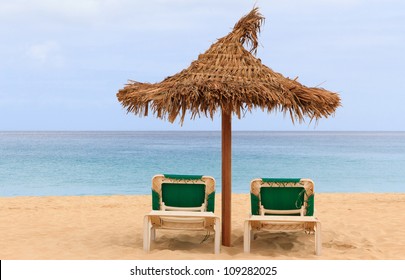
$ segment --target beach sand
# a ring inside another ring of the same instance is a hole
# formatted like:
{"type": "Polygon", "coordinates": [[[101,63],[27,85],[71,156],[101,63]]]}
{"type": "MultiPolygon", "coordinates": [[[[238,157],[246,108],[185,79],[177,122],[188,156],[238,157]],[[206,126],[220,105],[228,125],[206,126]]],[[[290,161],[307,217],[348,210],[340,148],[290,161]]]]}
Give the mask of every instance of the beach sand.
{"type": "MultiPolygon", "coordinates": [[[[157,240],[152,243],[151,252],[146,254],[143,250],[143,216],[151,210],[151,196],[98,196],[64,197],[24,197],[0,198],[0,259],[58,259],[188,259],[282,259],[286,260],[301,259],[341,259],[345,260],[396,259],[405,259],[405,193],[397,194],[322,194],[316,194],[316,212],[322,223],[322,256],[314,255],[314,236],[303,233],[261,233],[252,243],[250,254],[243,253],[243,220],[248,217],[250,203],[248,194],[234,194],[232,205],[232,247],[222,247],[219,255],[213,255],[213,236],[201,244],[206,232],[157,231],[157,240]]],[[[220,193],[216,198],[216,214],[220,216],[220,193]]]]}

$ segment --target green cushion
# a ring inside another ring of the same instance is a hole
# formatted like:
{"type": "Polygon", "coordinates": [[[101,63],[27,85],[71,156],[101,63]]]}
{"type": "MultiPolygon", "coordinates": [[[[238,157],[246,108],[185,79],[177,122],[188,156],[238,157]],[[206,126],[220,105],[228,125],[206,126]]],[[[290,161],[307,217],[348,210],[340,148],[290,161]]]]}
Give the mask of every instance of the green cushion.
{"type": "Polygon", "coordinates": [[[259,197],[258,197],[252,193],[251,194],[251,214],[254,215],[258,215],[261,213],[259,212],[260,204],[259,197]]]}
{"type": "Polygon", "coordinates": [[[166,206],[181,207],[197,207],[201,206],[204,202],[205,196],[205,184],[192,184],[170,183],[162,183],[162,199],[166,206]]]}
{"type": "Polygon", "coordinates": [[[262,178],[262,181],[264,182],[271,183],[269,182],[280,183],[296,183],[300,182],[301,178],[262,178]]]}
{"type": "Polygon", "coordinates": [[[215,208],[215,192],[213,192],[209,194],[207,198],[207,211],[210,212],[214,212],[215,208]]]}
{"type": "Polygon", "coordinates": [[[300,209],[303,204],[304,200],[304,195],[305,191],[303,187],[262,187],[260,190],[261,199],[261,203],[265,209],[280,210],[287,210],[300,209]]]}
{"type": "Polygon", "coordinates": [[[307,205],[307,209],[306,216],[313,216],[314,214],[314,194],[312,194],[312,195],[308,197],[307,205]]]}
{"type": "Polygon", "coordinates": [[[159,195],[156,191],[152,190],[152,209],[155,210],[160,210],[160,199],[159,195]]]}
{"type": "Polygon", "coordinates": [[[200,175],[185,175],[169,174],[164,174],[164,177],[167,178],[171,179],[186,180],[198,180],[202,178],[204,176],[200,175]]]}

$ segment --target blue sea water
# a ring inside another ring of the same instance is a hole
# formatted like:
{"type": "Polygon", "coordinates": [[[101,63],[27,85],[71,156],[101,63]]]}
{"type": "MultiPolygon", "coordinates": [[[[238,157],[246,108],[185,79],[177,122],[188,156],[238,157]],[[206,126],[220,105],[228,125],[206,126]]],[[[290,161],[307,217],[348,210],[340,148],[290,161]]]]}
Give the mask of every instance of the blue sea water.
{"type": "MultiPolygon", "coordinates": [[[[221,191],[221,132],[0,132],[0,196],[95,195],[128,194],[150,194],[152,175],[164,173],[213,175],[217,182],[217,191],[221,191]]],[[[316,192],[405,192],[405,132],[233,132],[232,153],[232,167],[233,193],[248,193],[250,180],[259,177],[295,177],[314,179],[316,192]]]]}

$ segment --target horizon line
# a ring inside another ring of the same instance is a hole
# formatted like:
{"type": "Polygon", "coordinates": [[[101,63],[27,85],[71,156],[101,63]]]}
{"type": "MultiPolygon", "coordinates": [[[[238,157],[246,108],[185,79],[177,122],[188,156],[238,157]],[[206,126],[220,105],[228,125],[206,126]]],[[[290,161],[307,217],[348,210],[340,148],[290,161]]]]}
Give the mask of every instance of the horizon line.
{"type": "MultiPolygon", "coordinates": [[[[221,132],[221,130],[182,130],[176,129],[174,130],[0,130],[0,133],[35,132],[221,132]]],[[[232,132],[288,132],[292,133],[297,132],[316,133],[320,132],[333,133],[339,132],[343,133],[352,132],[377,133],[401,132],[405,132],[405,130],[315,130],[311,131],[305,130],[232,130],[232,132]]]]}

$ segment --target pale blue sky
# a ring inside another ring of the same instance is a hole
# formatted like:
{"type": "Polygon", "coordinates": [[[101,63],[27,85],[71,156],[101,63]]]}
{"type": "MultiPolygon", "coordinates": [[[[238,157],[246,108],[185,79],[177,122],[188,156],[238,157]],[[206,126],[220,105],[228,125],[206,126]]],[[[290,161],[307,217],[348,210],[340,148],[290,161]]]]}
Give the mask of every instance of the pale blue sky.
{"type": "Polygon", "coordinates": [[[152,117],[142,118],[126,114],[114,95],[130,79],[146,82],[157,82],[184,69],[219,38],[229,33],[234,24],[256,4],[266,19],[259,39],[261,43],[257,55],[264,64],[288,77],[299,77],[299,81],[308,86],[319,86],[340,93],[343,106],[337,110],[335,117],[320,120],[317,126],[308,123],[292,125],[290,119],[280,114],[269,114],[258,111],[240,120],[234,117],[233,130],[405,130],[405,116],[403,110],[405,99],[405,1],[397,0],[287,0],[283,1],[271,0],[146,0],[142,1],[120,0],[58,0],[0,0],[0,130],[220,130],[220,115],[213,122],[209,119],[186,120],[183,127],[152,117]]]}

